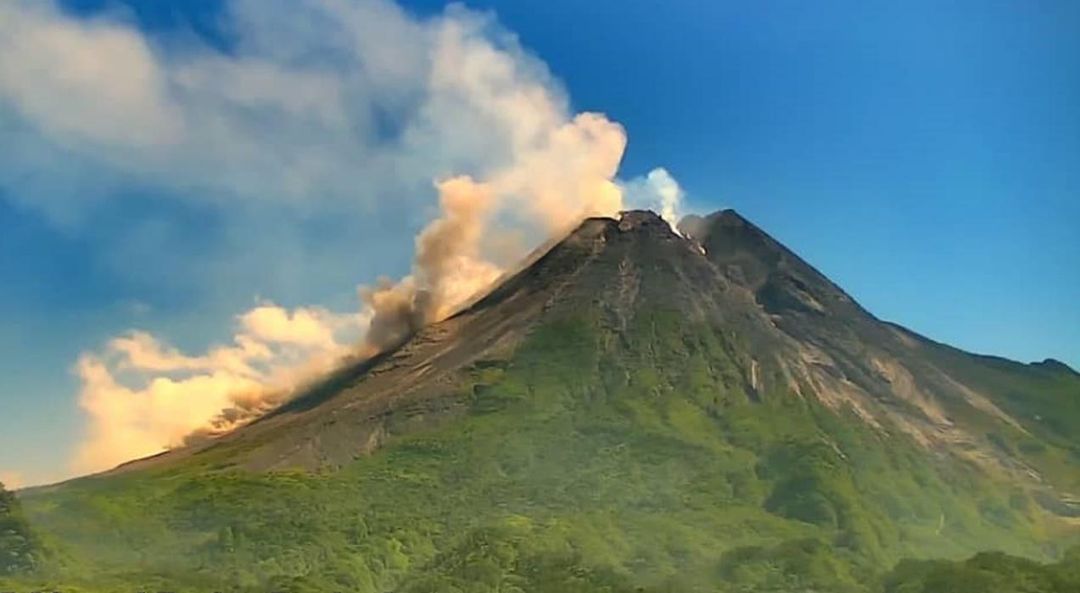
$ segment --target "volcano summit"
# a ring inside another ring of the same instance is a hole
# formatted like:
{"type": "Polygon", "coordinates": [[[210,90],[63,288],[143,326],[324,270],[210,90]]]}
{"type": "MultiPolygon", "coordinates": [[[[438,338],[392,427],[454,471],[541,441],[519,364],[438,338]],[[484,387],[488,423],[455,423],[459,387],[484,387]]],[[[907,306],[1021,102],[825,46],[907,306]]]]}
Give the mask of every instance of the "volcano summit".
{"type": "MultiPolygon", "coordinates": [[[[22,493],[22,506],[34,529],[54,545],[53,562],[27,578],[100,590],[164,585],[182,590],[534,591],[869,591],[929,575],[931,569],[910,561],[881,579],[903,557],[959,558],[990,549],[1049,561],[1078,536],[1080,472],[1080,375],[1057,361],[1027,364],[962,352],[876,318],[826,277],[736,212],[686,218],[677,233],[651,211],[627,211],[618,219],[592,217],[468,307],[368,360],[350,363],[284,406],[240,429],[91,477],[22,493]]],[[[1000,556],[1001,563],[1038,568],[1033,562],[1000,556]]]]}

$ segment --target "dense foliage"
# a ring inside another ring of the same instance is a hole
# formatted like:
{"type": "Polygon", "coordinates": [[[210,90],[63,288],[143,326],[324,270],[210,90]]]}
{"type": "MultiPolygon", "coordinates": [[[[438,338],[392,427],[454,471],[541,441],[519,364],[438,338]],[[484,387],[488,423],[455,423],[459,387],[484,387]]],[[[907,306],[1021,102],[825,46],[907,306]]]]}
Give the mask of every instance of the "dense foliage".
{"type": "Polygon", "coordinates": [[[41,557],[41,551],[37,540],[31,531],[28,524],[22,514],[19,502],[12,493],[8,491],[0,483],[0,575],[8,575],[27,572],[36,568],[41,557]]]}
{"type": "Polygon", "coordinates": [[[881,432],[849,414],[785,392],[751,394],[736,369],[742,364],[736,340],[681,321],[679,313],[662,311],[636,317],[615,346],[598,318],[586,315],[554,321],[535,330],[510,361],[487,361],[472,368],[472,384],[460,394],[472,411],[434,429],[397,435],[381,451],[330,473],[279,472],[255,474],[228,468],[229,450],[211,449],[179,466],[77,482],[27,495],[24,506],[35,527],[63,552],[34,573],[0,589],[236,591],[401,591],[413,593],[704,591],[869,593],[883,586],[888,593],[987,591],[1055,592],[1075,581],[1077,556],[1051,567],[999,555],[984,555],[960,564],[903,561],[881,586],[880,577],[904,557],[962,558],[989,548],[1038,559],[1061,555],[1059,527],[1042,514],[1025,488],[947,456],[935,456],[902,437],[881,432]],[[971,582],[968,589],[940,588],[943,583],[971,582]],[[1013,568],[1031,577],[1019,585],[1013,568]]]}
{"type": "Polygon", "coordinates": [[[1074,593],[1080,590],[1080,548],[1074,548],[1058,563],[1048,565],[999,553],[982,553],[964,562],[932,561],[903,561],[884,580],[882,592],[889,593],[1074,593]]]}

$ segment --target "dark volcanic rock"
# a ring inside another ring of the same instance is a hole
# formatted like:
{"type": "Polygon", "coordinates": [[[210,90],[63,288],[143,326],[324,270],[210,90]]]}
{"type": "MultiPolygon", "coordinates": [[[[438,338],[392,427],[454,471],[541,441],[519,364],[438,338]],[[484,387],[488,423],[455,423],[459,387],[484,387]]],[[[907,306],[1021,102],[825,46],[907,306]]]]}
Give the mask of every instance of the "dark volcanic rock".
{"type": "MultiPolygon", "coordinates": [[[[654,212],[628,210],[617,219],[590,218],[467,308],[447,320],[421,329],[400,347],[343,369],[303,396],[253,424],[216,439],[122,467],[128,471],[207,452],[228,450],[230,463],[254,469],[336,467],[375,450],[397,435],[425,429],[467,412],[469,399],[481,389],[469,382],[470,369],[510,361],[517,347],[537,326],[590,312],[600,317],[614,349],[636,316],[657,311],[676,311],[685,321],[711,330],[730,352],[741,389],[752,400],[770,397],[814,398],[838,413],[852,413],[885,434],[903,433],[929,448],[945,450],[994,468],[1031,475],[1032,468],[988,441],[985,427],[1001,425],[1019,433],[1046,430],[1020,400],[1003,396],[994,383],[975,380],[988,372],[1010,374],[1030,367],[961,353],[876,318],[824,275],[735,211],[726,210],[704,217],[686,217],[678,234],[654,212]]],[[[1038,367],[1058,369],[1060,364],[1048,361],[1038,367]]]]}

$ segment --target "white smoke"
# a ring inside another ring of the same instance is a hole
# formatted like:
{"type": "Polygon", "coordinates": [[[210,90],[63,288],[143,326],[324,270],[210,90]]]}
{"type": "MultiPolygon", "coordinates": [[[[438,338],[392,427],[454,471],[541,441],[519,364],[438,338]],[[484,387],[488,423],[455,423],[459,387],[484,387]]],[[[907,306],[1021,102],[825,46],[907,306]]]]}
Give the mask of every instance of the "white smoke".
{"type": "Polygon", "coordinates": [[[623,187],[625,203],[630,207],[656,209],[658,214],[676,231],[675,227],[683,214],[682,209],[684,196],[684,192],[677,182],[665,168],[655,168],[642,178],[637,178],[625,183],[623,187]]]}
{"type": "MultiPolygon", "coordinates": [[[[90,421],[87,439],[78,452],[74,468],[86,472],[175,445],[195,430],[224,430],[293,394],[308,378],[326,371],[349,353],[368,353],[398,343],[424,324],[444,318],[490,283],[537,242],[568,229],[588,215],[614,215],[626,206],[655,208],[669,221],[676,221],[683,191],[663,168],[624,183],[616,177],[626,144],[624,128],[598,113],[573,113],[565,93],[541,61],[531,55],[489,15],[454,6],[427,20],[413,17],[388,0],[231,0],[227,5],[234,44],[227,53],[195,40],[163,48],[124,20],[108,17],[80,21],[45,1],[8,0],[0,4],[0,120],[10,130],[0,171],[0,187],[17,188],[16,197],[63,224],[78,224],[81,214],[129,185],[161,189],[222,212],[244,213],[227,219],[245,225],[249,214],[273,210],[284,221],[316,211],[365,217],[391,203],[420,213],[434,197],[439,211],[417,237],[411,275],[360,289],[359,310],[340,314],[309,306],[290,311],[267,303],[239,316],[231,342],[196,355],[183,354],[149,333],[132,332],[81,358],[76,368],[83,385],[79,400],[90,421]]],[[[259,265],[284,265],[267,256],[259,265]]]]}

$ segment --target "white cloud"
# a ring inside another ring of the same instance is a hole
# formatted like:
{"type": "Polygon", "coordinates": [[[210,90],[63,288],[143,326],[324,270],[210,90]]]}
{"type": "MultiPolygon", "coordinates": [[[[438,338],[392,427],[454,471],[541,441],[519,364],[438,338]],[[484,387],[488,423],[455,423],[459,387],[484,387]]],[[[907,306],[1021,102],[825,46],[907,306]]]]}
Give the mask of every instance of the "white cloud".
{"type": "Polygon", "coordinates": [[[39,0],[9,0],[0,7],[0,108],[12,122],[31,128],[19,142],[35,149],[0,165],[0,178],[17,197],[60,217],[64,210],[87,208],[87,193],[105,194],[131,183],[163,188],[197,201],[247,201],[283,203],[306,211],[328,201],[356,210],[387,200],[415,201],[431,198],[429,180],[453,174],[485,175],[506,162],[509,150],[522,147],[567,111],[565,99],[540,62],[529,56],[487,16],[458,8],[428,20],[415,20],[385,0],[273,2],[234,1],[228,4],[237,46],[228,54],[193,42],[167,52],[128,23],[108,19],[78,20],[39,0]],[[93,177],[100,184],[75,192],[54,180],[36,180],[33,172],[52,168],[54,176],[93,177]],[[77,164],[65,156],[76,156],[79,167],[56,171],[56,163],[77,164]]]}
{"type": "Polygon", "coordinates": [[[59,17],[46,3],[15,0],[0,5],[0,94],[27,119],[41,127],[44,134],[62,143],[98,143],[131,149],[168,145],[182,140],[183,129],[167,93],[167,78],[142,36],[124,27],[104,22],[77,22],[59,17]]]}

